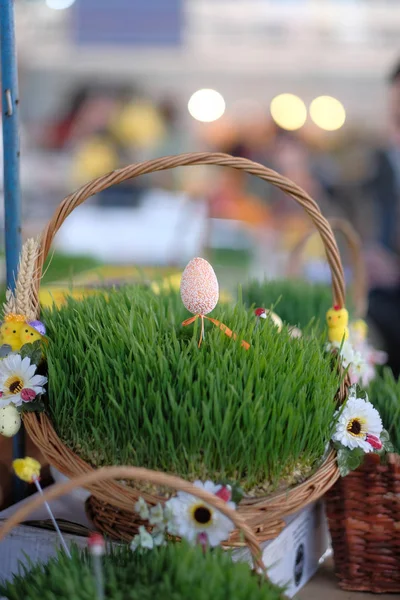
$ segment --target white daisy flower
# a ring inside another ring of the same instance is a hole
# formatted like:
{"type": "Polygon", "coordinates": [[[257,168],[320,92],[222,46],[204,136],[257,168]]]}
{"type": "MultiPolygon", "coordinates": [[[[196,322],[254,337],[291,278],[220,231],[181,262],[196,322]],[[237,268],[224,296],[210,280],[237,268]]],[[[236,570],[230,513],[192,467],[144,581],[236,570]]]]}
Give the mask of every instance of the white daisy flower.
{"type": "MultiPolygon", "coordinates": [[[[230,534],[234,529],[234,525],[231,520],[205,502],[185,492],[178,492],[177,496],[167,501],[166,506],[171,511],[171,527],[167,527],[169,532],[179,536],[194,544],[201,540],[206,536],[208,543],[211,547],[217,546],[222,542],[228,539],[230,534]]],[[[223,490],[228,489],[220,485],[216,485],[210,481],[206,481],[204,484],[200,481],[195,481],[194,485],[211,493],[217,495],[223,490]]],[[[230,508],[235,508],[235,503],[228,501],[227,504],[230,508]]]]}
{"type": "Polygon", "coordinates": [[[374,447],[368,440],[370,435],[372,440],[380,437],[383,427],[379,412],[373,407],[371,403],[363,399],[355,397],[353,389],[344,408],[337,412],[335,416],[339,415],[335,431],[332,437],[333,441],[341,443],[344,446],[353,449],[360,447],[367,453],[373,451],[374,447]]]}
{"type": "Polygon", "coordinates": [[[44,390],[43,386],[47,383],[47,378],[36,374],[37,365],[31,364],[29,357],[22,358],[20,354],[11,354],[0,362],[0,408],[12,403],[16,406],[20,406],[24,402],[31,402],[39,395],[43,394],[44,390]]]}

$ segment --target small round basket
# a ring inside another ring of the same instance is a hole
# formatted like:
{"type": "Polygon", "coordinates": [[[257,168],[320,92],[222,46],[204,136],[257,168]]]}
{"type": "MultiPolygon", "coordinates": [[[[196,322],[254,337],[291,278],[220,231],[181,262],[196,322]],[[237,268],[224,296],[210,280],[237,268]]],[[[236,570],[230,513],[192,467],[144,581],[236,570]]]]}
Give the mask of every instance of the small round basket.
{"type": "Polygon", "coordinates": [[[262,571],[266,577],[266,569],[262,559],[262,552],[256,537],[241,515],[230,507],[222,500],[216,496],[180,478],[163,473],[146,469],[126,466],[114,466],[112,467],[105,467],[86,473],[66,482],[55,484],[46,490],[40,495],[36,495],[23,505],[7,520],[0,526],[0,542],[4,539],[14,528],[25,520],[33,512],[43,505],[82,487],[89,487],[95,483],[99,485],[114,479],[132,480],[170,488],[175,491],[185,492],[202,500],[215,509],[219,511],[231,520],[240,534],[243,544],[249,549],[254,569],[262,571]]]}
{"type": "MultiPolygon", "coordinates": [[[[243,158],[238,158],[223,154],[197,153],[166,157],[128,166],[110,173],[90,182],[63,200],[45,229],[41,239],[41,251],[38,256],[32,288],[32,294],[39,307],[38,294],[43,264],[49,252],[53,239],[65,220],[72,211],[90,197],[114,185],[142,175],[183,166],[202,165],[216,165],[232,168],[249,173],[279,188],[293,198],[307,212],[319,233],[324,245],[332,276],[333,304],[343,308],[345,300],[345,288],[343,270],[337,245],[330,224],[322,215],[316,202],[294,183],[262,165],[243,158]]],[[[275,538],[285,526],[284,518],[323,496],[339,477],[335,452],[331,451],[319,467],[308,480],[288,490],[265,497],[245,498],[239,503],[238,512],[259,542],[275,538]]],[[[87,505],[89,513],[98,527],[113,537],[120,539],[131,539],[138,527],[133,508],[140,495],[152,506],[166,499],[155,494],[143,493],[131,486],[127,486],[113,478],[99,482],[96,478],[84,480],[84,485],[93,495],[87,505]]],[[[68,478],[92,473],[93,467],[77,455],[60,440],[47,414],[25,413],[24,421],[27,432],[49,462],[68,478]]],[[[347,383],[344,378],[335,398],[339,404],[346,398],[347,383]]],[[[234,531],[227,543],[231,546],[239,546],[243,544],[239,531],[234,531]]]]}

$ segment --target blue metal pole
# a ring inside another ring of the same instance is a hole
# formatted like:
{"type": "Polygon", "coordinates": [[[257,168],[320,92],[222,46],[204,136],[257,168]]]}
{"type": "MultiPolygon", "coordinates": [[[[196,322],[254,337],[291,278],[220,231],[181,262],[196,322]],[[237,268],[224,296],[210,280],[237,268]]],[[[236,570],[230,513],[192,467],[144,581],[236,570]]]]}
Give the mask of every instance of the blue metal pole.
{"type": "MultiPolygon", "coordinates": [[[[19,103],[14,16],[14,0],[0,0],[0,43],[1,65],[1,100],[3,139],[5,230],[6,267],[7,277],[7,287],[14,289],[19,257],[21,246],[21,212],[20,187],[19,103]]],[[[24,433],[22,429],[13,439],[13,458],[19,458],[25,456],[25,446],[24,433]]],[[[24,483],[15,477],[13,484],[14,502],[22,499],[25,489],[24,483]]]]}

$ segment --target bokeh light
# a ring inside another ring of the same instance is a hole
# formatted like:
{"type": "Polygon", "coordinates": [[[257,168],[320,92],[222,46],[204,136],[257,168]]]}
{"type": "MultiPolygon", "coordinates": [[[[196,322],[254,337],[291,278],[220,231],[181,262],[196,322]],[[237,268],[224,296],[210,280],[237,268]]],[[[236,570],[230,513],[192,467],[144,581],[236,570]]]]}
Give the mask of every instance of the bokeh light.
{"type": "Polygon", "coordinates": [[[46,5],[50,8],[57,10],[62,10],[68,8],[74,4],[76,0],[46,0],[46,5]]]}
{"type": "Polygon", "coordinates": [[[194,93],[191,97],[188,103],[188,109],[191,116],[195,119],[202,122],[212,122],[218,120],[224,114],[226,105],[223,96],[215,90],[211,89],[201,89],[194,93]]]}
{"type": "Polygon", "coordinates": [[[328,131],[334,131],[339,129],[344,125],[346,118],[346,112],[344,107],[340,101],[333,97],[329,96],[320,96],[313,100],[310,106],[310,115],[313,122],[322,129],[328,131]]]}
{"type": "Polygon", "coordinates": [[[286,130],[293,131],[301,128],[307,120],[307,110],[305,104],[302,99],[295,95],[286,93],[277,96],[271,101],[270,110],[273,119],[278,126],[286,130]]]}

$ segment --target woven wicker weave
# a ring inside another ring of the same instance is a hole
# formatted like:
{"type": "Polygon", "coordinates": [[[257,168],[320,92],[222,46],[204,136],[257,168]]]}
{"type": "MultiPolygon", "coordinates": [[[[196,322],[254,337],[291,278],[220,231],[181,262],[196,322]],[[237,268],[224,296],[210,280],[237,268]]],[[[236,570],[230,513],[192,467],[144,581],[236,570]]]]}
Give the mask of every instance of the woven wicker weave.
{"type": "MultiPolygon", "coordinates": [[[[322,215],[316,202],[297,185],[264,166],[245,159],[222,154],[197,153],[162,158],[122,168],[90,182],[63,200],[45,229],[41,241],[41,250],[37,262],[36,277],[32,287],[32,294],[37,299],[43,265],[55,235],[71,212],[88,198],[109,187],[140,175],[187,165],[217,165],[234,168],[254,175],[276,186],[293,198],[310,216],[322,239],[332,275],[333,304],[344,306],[345,290],[343,270],[336,242],[330,225],[322,215]]],[[[243,499],[238,510],[260,541],[275,538],[285,526],[284,517],[297,511],[321,497],[335,482],[339,476],[335,454],[331,452],[316,472],[305,482],[287,491],[264,498],[243,499]]],[[[162,502],[164,498],[143,493],[115,481],[108,480],[101,483],[92,480],[85,485],[96,497],[94,509],[102,504],[103,508],[96,521],[99,526],[104,521],[104,530],[116,529],[115,508],[118,512],[118,518],[121,528],[119,537],[126,537],[134,532],[135,524],[132,530],[134,504],[141,494],[150,505],[162,502]]],[[[28,433],[50,463],[65,475],[71,477],[93,471],[92,467],[63,444],[56,433],[48,416],[44,414],[26,413],[23,418],[28,433]]],[[[338,402],[342,402],[346,396],[348,381],[343,381],[337,396],[338,402]]],[[[228,542],[233,546],[242,544],[239,532],[234,532],[228,542]]]]}
{"type": "Polygon", "coordinates": [[[379,455],[367,454],[363,466],[338,481],[326,496],[327,511],[334,553],[335,569],[340,585],[343,589],[357,591],[368,591],[376,593],[400,592],[400,455],[389,455],[388,464],[380,464],[379,455]]]}

